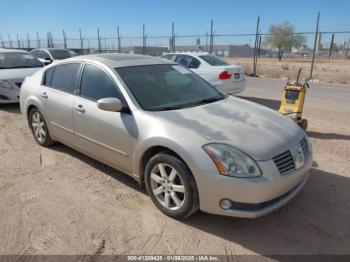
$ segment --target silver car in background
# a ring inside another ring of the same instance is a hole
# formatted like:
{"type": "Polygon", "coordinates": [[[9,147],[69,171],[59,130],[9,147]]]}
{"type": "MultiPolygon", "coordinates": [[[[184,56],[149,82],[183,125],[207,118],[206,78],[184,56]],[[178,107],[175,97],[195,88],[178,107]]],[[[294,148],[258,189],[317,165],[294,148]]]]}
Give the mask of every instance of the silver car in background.
{"type": "Polygon", "coordinates": [[[23,81],[25,77],[31,75],[43,67],[43,64],[35,58],[29,53],[21,50],[11,49],[0,49],[0,104],[17,103],[19,102],[19,95],[21,86],[23,81]]]}
{"type": "Polygon", "coordinates": [[[141,184],[145,184],[148,193],[154,204],[166,215],[179,219],[185,218],[199,209],[209,213],[241,217],[256,217],[269,213],[285,204],[299,192],[308,179],[308,172],[312,164],[312,149],[308,138],[304,131],[291,120],[270,109],[248,101],[222,94],[201,78],[183,66],[167,60],[136,55],[99,54],[68,59],[49,66],[27,79],[22,87],[20,105],[38,144],[49,147],[54,141],[59,141],[89,156],[130,175],[141,184]]]}
{"type": "Polygon", "coordinates": [[[57,60],[61,60],[77,56],[77,53],[73,51],[68,49],[56,48],[42,48],[38,49],[35,49],[31,51],[32,55],[39,59],[43,64],[47,65],[57,60]]]}

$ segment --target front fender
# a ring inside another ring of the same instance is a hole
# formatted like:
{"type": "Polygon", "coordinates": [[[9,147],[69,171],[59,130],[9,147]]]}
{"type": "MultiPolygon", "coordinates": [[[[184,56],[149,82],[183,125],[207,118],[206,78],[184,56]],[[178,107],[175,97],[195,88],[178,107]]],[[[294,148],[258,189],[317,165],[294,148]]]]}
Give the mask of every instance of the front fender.
{"type": "Polygon", "coordinates": [[[144,175],[142,171],[142,158],[149,148],[158,146],[166,148],[174,152],[181,157],[188,167],[194,175],[194,170],[199,169],[193,157],[189,154],[185,148],[172,140],[168,138],[164,137],[153,137],[148,139],[144,140],[135,147],[135,153],[132,158],[132,172],[134,177],[138,177],[141,182],[144,175]]]}

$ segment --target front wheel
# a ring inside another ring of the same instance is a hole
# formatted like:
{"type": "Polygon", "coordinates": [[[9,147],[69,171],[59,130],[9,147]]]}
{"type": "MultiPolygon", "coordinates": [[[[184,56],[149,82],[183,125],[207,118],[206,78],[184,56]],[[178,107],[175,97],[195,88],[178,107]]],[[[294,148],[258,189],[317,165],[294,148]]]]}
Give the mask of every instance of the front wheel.
{"type": "Polygon", "coordinates": [[[199,205],[198,200],[198,190],[194,179],[190,171],[185,164],[185,163],[176,157],[165,153],[161,153],[152,157],[148,162],[145,169],[145,182],[147,191],[154,204],[166,215],[178,219],[182,219],[188,217],[197,210],[199,205]]]}

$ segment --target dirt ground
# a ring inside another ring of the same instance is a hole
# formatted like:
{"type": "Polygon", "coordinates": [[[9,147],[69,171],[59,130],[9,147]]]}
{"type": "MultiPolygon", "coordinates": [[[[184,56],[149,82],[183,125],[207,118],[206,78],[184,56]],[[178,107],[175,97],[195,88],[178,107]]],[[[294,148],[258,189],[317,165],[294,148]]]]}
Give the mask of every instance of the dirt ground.
{"type": "MultiPolygon", "coordinates": [[[[350,86],[313,84],[308,94],[304,116],[309,119],[309,134],[312,140],[314,152],[314,163],[309,181],[300,193],[286,206],[274,213],[257,219],[244,219],[216,216],[198,212],[187,220],[179,221],[168,218],[154,207],[144,190],[138,189],[138,184],[128,177],[61,144],[57,144],[50,148],[41,148],[35,142],[17,105],[0,106],[0,254],[153,254],[261,254],[266,256],[281,254],[350,254],[350,102],[350,86]]],[[[247,99],[276,108],[278,108],[282,81],[273,79],[253,79],[248,79],[247,90],[240,95],[247,99]]]]}
{"type": "MultiPolygon", "coordinates": [[[[276,58],[258,58],[257,74],[264,77],[271,78],[286,78],[295,79],[299,68],[302,68],[301,78],[309,78],[310,73],[311,61],[310,59],[284,59],[280,61],[276,58]]],[[[332,60],[326,59],[321,60],[317,59],[314,66],[313,77],[317,81],[331,83],[350,84],[350,60],[340,59],[336,59],[332,60]]],[[[226,60],[230,63],[244,66],[245,70],[250,75],[253,71],[253,58],[227,58],[226,60]]]]}

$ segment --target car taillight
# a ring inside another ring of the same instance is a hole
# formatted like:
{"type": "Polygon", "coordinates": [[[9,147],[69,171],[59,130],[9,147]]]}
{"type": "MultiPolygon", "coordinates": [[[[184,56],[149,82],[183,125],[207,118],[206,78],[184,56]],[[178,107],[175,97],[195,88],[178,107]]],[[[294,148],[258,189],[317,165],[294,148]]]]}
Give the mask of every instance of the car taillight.
{"type": "Polygon", "coordinates": [[[219,74],[219,79],[223,80],[228,79],[230,79],[232,75],[231,73],[227,71],[224,71],[219,74]]]}

